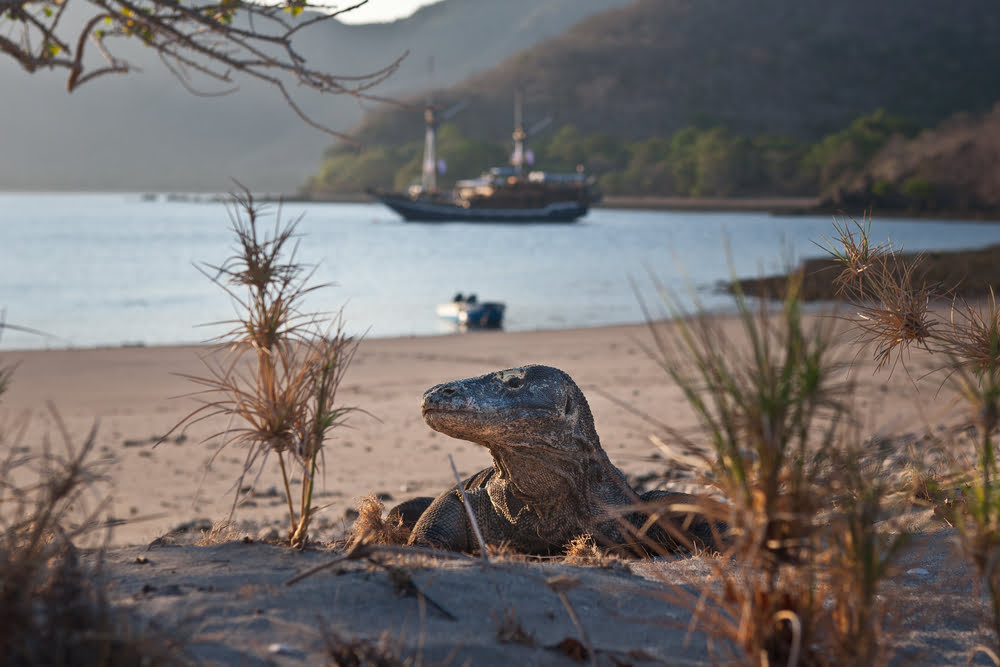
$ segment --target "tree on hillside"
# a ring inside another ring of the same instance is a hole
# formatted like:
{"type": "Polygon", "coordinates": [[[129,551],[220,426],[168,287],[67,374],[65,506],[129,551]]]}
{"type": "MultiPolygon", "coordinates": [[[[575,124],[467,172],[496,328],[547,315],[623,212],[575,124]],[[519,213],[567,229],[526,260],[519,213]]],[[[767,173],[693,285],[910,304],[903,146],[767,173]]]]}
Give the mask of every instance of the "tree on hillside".
{"type": "Polygon", "coordinates": [[[310,67],[295,43],[304,29],[368,3],[364,0],[338,10],[304,0],[285,0],[276,4],[263,4],[247,0],[0,0],[0,52],[10,57],[31,73],[46,69],[67,71],[67,90],[71,91],[105,74],[125,74],[137,68],[122,55],[128,42],[151,48],[183,85],[196,94],[216,95],[234,91],[238,75],[252,78],[273,86],[304,121],[333,136],[343,136],[306,115],[291,93],[292,87],[332,94],[346,94],[365,99],[377,99],[368,91],[396,71],[405,54],[379,70],[359,75],[336,74],[310,67]],[[197,90],[200,81],[215,85],[209,90],[197,90]]]}
{"type": "Polygon", "coordinates": [[[803,159],[803,166],[819,184],[821,192],[828,192],[843,185],[859,172],[895,134],[911,139],[920,130],[919,125],[906,118],[878,109],[872,113],[858,118],[846,129],[827,136],[808,151],[803,159]]]}

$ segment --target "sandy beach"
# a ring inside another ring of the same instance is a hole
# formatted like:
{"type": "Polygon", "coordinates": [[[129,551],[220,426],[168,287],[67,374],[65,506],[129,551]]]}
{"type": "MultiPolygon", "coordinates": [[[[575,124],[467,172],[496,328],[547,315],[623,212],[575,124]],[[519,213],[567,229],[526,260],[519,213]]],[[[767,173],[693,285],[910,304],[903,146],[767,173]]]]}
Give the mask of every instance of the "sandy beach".
{"type": "MultiPolygon", "coordinates": [[[[341,404],[360,408],[326,445],[326,475],[319,488],[320,502],[328,507],[318,516],[326,532],[341,530],[345,511],[354,508],[357,499],[370,493],[386,494],[396,501],[419,495],[435,495],[454,483],[447,456],[452,453],[461,474],[470,474],[490,464],[489,454],[481,447],[433,432],[421,421],[420,402],[424,391],[437,383],[536,362],[568,371],[588,396],[601,440],[613,462],[630,475],[661,471],[665,465],[649,438],[658,428],[617,404],[613,398],[685,432],[694,432],[696,422],[678,391],[645,351],[653,342],[645,325],[535,332],[475,332],[463,335],[363,340],[341,388],[341,404]]],[[[218,419],[177,429],[159,445],[155,443],[201,404],[192,393],[200,389],[184,375],[206,375],[202,358],[210,349],[195,347],[128,348],[0,352],[0,365],[16,365],[10,389],[0,403],[6,424],[24,424],[23,445],[34,447],[48,438],[56,449],[63,443],[52,414],[58,414],[77,444],[96,426],[98,454],[114,462],[109,469],[112,516],[126,521],[113,532],[114,545],[144,545],[177,525],[198,520],[214,522],[228,518],[246,451],[221,447],[223,431],[234,426],[218,419]]],[[[947,399],[932,393],[919,395],[905,372],[875,376],[860,358],[854,376],[861,386],[858,408],[884,428],[905,433],[919,431],[925,420],[935,423],[948,421],[947,399]]],[[[281,484],[276,465],[268,465],[259,479],[244,479],[256,492],[243,500],[233,519],[251,526],[277,525],[288,517],[281,499],[272,492],[281,484]]],[[[911,360],[912,372],[919,375],[932,361],[911,360]]]]}
{"type": "MultiPolygon", "coordinates": [[[[690,664],[713,660],[702,637],[686,638],[687,614],[636,588],[660,586],[656,579],[697,582],[707,574],[697,559],[640,564],[615,571],[553,564],[517,564],[509,572],[488,574],[465,560],[421,571],[420,579],[439,603],[463,618],[457,626],[393,592],[384,572],[373,575],[356,564],[325,572],[288,588],[283,581],[330,556],[321,551],[294,552],[260,543],[230,543],[208,547],[148,545],[179,527],[206,526],[229,517],[245,451],[219,447],[228,424],[209,420],[174,431],[154,448],[198,403],[187,375],[203,375],[205,347],[130,348],[0,352],[0,366],[17,365],[10,388],[0,401],[0,419],[16,446],[34,452],[47,440],[57,452],[63,439],[54,414],[63,422],[72,441],[81,442],[96,425],[97,453],[108,462],[110,513],[116,521],[106,566],[114,598],[161,622],[183,624],[197,660],[227,664],[313,664],[324,649],[316,618],[350,635],[375,638],[388,631],[411,658],[419,653],[425,664],[440,664],[458,641],[457,664],[574,664],[568,652],[548,648],[576,632],[557,596],[539,589],[538,581],[571,569],[578,580],[582,622],[591,624],[594,646],[604,646],[600,664],[690,664]],[[497,634],[497,617],[512,607],[535,638],[534,643],[505,643],[497,634]],[[476,597],[504,590],[487,604],[476,597]]],[[[340,390],[341,404],[361,407],[327,444],[324,475],[315,503],[323,506],[312,535],[320,544],[343,535],[359,497],[381,493],[389,504],[415,496],[436,495],[454,483],[447,457],[450,453],[464,476],[491,464],[483,448],[433,432],[422,422],[419,405],[423,391],[437,383],[533,362],[559,367],[572,375],[588,397],[601,440],[612,461],[630,476],[664,473],[668,465],[648,437],[658,430],[642,413],[693,435],[697,424],[678,391],[644,351],[653,341],[644,325],[520,333],[486,332],[419,338],[364,340],[340,390]]],[[[912,356],[905,371],[873,375],[868,353],[852,358],[858,412],[880,435],[904,434],[961,422],[948,393],[927,385],[918,393],[912,380],[935,366],[935,360],[912,356]]],[[[905,575],[894,585],[912,598],[918,591],[938,589],[944,611],[933,627],[904,634],[901,644],[919,652],[948,636],[933,655],[946,660],[965,655],[978,635],[978,603],[969,585],[943,586],[957,571],[949,539],[934,537],[911,561],[929,574],[905,575]]],[[[240,531],[254,537],[288,522],[277,467],[270,460],[258,479],[245,479],[234,518],[240,531]]],[[[739,323],[722,317],[719,324],[732,329],[739,323]]]]}

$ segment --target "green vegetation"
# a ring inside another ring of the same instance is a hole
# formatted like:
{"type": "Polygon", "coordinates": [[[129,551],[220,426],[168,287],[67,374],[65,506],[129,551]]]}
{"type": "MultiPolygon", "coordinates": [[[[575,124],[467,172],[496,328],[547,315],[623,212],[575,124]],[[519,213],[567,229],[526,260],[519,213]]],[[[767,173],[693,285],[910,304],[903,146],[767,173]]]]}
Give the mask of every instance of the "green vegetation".
{"type": "Polygon", "coordinates": [[[858,173],[893,136],[898,135],[911,139],[920,129],[916,124],[904,118],[889,114],[880,109],[871,114],[857,119],[845,130],[829,135],[808,150],[802,161],[802,167],[808,177],[819,186],[818,191],[823,192],[839,185],[858,173]]]}
{"type": "Polygon", "coordinates": [[[931,200],[935,193],[935,188],[934,184],[925,179],[918,177],[913,177],[903,182],[901,189],[902,194],[917,202],[927,202],[931,200]]]}
{"type": "MultiPolygon", "coordinates": [[[[608,195],[720,197],[754,195],[816,195],[859,173],[879,149],[893,136],[912,137],[919,127],[907,120],[879,110],[855,120],[847,129],[828,136],[813,145],[789,137],[770,135],[751,137],[736,134],[724,126],[688,126],[667,137],[656,136],[632,142],[603,133],[586,134],[571,124],[530,142],[539,167],[557,171],[571,171],[581,164],[598,180],[603,191],[608,195]]],[[[401,189],[419,180],[423,146],[422,136],[399,146],[375,145],[361,151],[340,144],[328,150],[320,172],[303,188],[307,194],[316,195],[361,191],[368,187],[401,189]]],[[[456,179],[475,176],[489,166],[506,164],[510,149],[507,143],[468,138],[455,124],[444,124],[438,132],[438,151],[448,164],[447,174],[440,176],[439,183],[448,186],[456,179]]]]}

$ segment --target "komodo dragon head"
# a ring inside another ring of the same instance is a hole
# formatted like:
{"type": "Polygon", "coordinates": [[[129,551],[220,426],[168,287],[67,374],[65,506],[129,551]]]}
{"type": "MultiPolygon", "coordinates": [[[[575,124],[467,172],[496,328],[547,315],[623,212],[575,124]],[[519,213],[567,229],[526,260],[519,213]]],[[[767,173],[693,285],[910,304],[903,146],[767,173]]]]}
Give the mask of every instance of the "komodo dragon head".
{"type": "Polygon", "coordinates": [[[563,452],[586,453],[601,449],[590,410],[584,395],[567,373],[555,368],[537,365],[497,371],[480,376],[437,385],[426,391],[423,398],[422,409],[424,420],[433,429],[454,437],[474,442],[493,450],[515,446],[544,447],[563,452]]]}
{"type": "Polygon", "coordinates": [[[623,484],[622,474],[613,467],[600,443],[589,406],[582,392],[568,374],[551,366],[529,365],[438,385],[424,393],[422,408],[424,420],[431,428],[451,436],[480,444],[490,450],[499,479],[508,486],[508,492],[536,507],[562,503],[588,514],[593,503],[591,493],[598,488],[623,484]]]}

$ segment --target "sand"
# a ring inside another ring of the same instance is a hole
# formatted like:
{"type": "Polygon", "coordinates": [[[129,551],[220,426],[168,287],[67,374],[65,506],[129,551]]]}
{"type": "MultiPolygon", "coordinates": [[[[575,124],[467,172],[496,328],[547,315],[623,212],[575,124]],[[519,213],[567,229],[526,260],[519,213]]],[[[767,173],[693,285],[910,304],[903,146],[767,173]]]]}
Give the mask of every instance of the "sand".
{"type": "MultiPolygon", "coordinates": [[[[131,348],[0,352],[0,366],[17,364],[11,387],[0,401],[0,419],[17,446],[36,451],[47,439],[57,451],[63,441],[56,414],[73,442],[81,442],[96,424],[97,454],[107,460],[109,511],[116,520],[106,570],[114,599],[165,625],[183,627],[197,660],[224,664],[316,664],[323,648],[317,619],[350,636],[376,638],[388,631],[403,654],[436,665],[458,645],[452,664],[574,664],[565,650],[550,648],[579,634],[558,597],[544,586],[546,577],[568,573],[580,582],[569,595],[603,663],[684,664],[711,661],[703,635],[686,636],[688,613],[655,594],[658,580],[700,582],[708,570],[698,559],[644,563],[613,571],[548,563],[515,564],[497,570],[466,561],[411,568],[422,590],[459,619],[453,622],[434,609],[420,610],[417,599],[397,596],[384,571],[348,563],[287,587],[285,579],[332,556],[321,550],[295,552],[258,542],[171,546],[180,536],[150,544],[181,527],[193,530],[230,517],[245,451],[220,447],[227,423],[215,419],[171,431],[198,404],[186,375],[203,374],[202,347],[131,348]],[[501,642],[496,631],[508,609],[534,638],[531,644],[501,642]]],[[[447,456],[452,454],[461,474],[471,474],[491,461],[483,448],[435,433],[422,424],[419,407],[423,391],[437,383],[529,363],[551,364],[571,373],[588,397],[602,442],[613,462],[631,476],[664,472],[669,467],[648,436],[659,431],[642,413],[687,433],[696,434],[696,423],[679,393],[644,351],[652,341],[644,325],[517,333],[492,332],[363,341],[341,388],[341,404],[361,407],[327,444],[324,475],[315,502],[323,506],[312,534],[321,544],[343,535],[358,497],[381,493],[388,504],[419,495],[435,495],[454,483],[447,456]]],[[[946,578],[962,573],[947,534],[937,534],[913,555],[912,566],[929,572],[899,576],[897,591],[938,595],[947,612],[903,636],[902,645],[945,662],[964,657],[977,638],[980,603],[967,583],[942,585],[946,578]]],[[[911,380],[934,366],[934,360],[913,356],[907,372],[874,374],[865,354],[853,362],[857,405],[869,428],[884,434],[913,433],[962,421],[948,393],[929,386],[919,393],[911,380]]],[[[288,521],[276,465],[270,460],[259,477],[245,479],[234,519],[241,533],[256,536],[288,521]]],[[[735,331],[736,322],[722,317],[719,323],[735,331]]]]}

